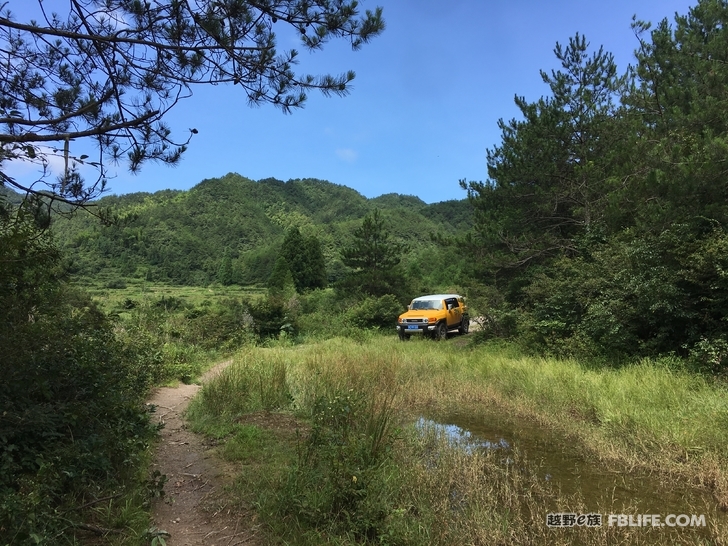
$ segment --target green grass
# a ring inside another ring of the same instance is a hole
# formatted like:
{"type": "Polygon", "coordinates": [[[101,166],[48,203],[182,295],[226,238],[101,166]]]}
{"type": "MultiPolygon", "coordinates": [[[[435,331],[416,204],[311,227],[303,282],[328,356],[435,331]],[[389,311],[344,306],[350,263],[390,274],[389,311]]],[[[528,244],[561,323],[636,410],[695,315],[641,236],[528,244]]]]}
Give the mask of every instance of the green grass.
{"type": "Polygon", "coordinates": [[[592,422],[609,437],[620,437],[632,434],[652,439],[662,446],[673,445],[688,450],[696,448],[719,454],[728,441],[728,399],[725,388],[712,385],[703,377],[671,368],[658,362],[646,361],[617,369],[588,369],[573,361],[561,361],[550,359],[502,359],[492,358],[479,364],[479,370],[496,391],[522,398],[526,404],[530,401],[538,402],[542,410],[554,415],[566,412],[592,422]]]}
{"type": "Polygon", "coordinates": [[[134,278],[107,280],[85,280],[77,283],[97,300],[106,311],[119,311],[126,299],[141,303],[160,300],[162,298],[175,298],[180,300],[190,307],[212,306],[227,298],[246,298],[255,299],[265,294],[265,289],[256,287],[224,286],[217,284],[204,287],[198,286],[182,286],[151,282],[134,278]],[[111,288],[107,287],[119,280],[123,282],[124,288],[111,288]]]}
{"type": "MultiPolygon", "coordinates": [[[[711,487],[719,502],[726,502],[728,461],[724,448],[728,443],[728,396],[725,387],[680,369],[671,363],[646,361],[621,368],[594,368],[575,361],[524,357],[509,347],[467,347],[462,337],[442,344],[421,340],[401,344],[392,335],[360,340],[336,338],[304,345],[246,349],[218,379],[205,386],[189,413],[198,430],[223,438],[222,456],[247,462],[236,495],[258,508],[273,543],[308,544],[351,544],[371,541],[387,544],[440,544],[465,543],[540,544],[560,543],[607,544],[617,541],[651,544],[667,538],[663,535],[605,528],[554,534],[544,524],[545,515],[554,503],[578,512],[584,501],[576,497],[562,498],[559,492],[537,478],[532,463],[513,453],[514,464],[504,466],[496,451],[475,455],[464,453],[429,433],[416,432],[411,424],[417,415],[455,409],[474,416],[498,413],[537,422],[568,437],[573,448],[625,470],[641,466],[684,485],[701,483],[711,487]],[[288,427],[269,426],[286,413],[291,420],[288,427]]],[[[720,543],[728,538],[725,529],[714,528],[701,535],[681,535],[678,540],[696,544],[705,539],[720,543]]]]}
{"type": "Polygon", "coordinates": [[[82,286],[102,309],[111,315],[119,339],[146,361],[156,383],[168,384],[180,381],[187,383],[194,381],[208,368],[242,346],[255,342],[245,302],[258,299],[262,291],[253,288],[227,287],[216,285],[205,287],[175,286],[150,283],[137,279],[124,279],[125,287],[116,289],[107,288],[108,282],[104,280],[82,286]]]}

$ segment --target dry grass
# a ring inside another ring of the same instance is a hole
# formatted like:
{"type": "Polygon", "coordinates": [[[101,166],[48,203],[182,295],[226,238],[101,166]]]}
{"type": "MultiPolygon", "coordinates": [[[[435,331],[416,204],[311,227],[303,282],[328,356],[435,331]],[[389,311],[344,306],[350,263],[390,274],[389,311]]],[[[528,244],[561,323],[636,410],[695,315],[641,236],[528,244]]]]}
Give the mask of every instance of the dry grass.
{"type": "MultiPolygon", "coordinates": [[[[551,529],[545,525],[546,514],[556,506],[577,513],[588,510],[582,498],[564,496],[549,483],[539,479],[531,461],[523,460],[517,450],[506,454],[498,449],[474,452],[455,447],[434,431],[418,431],[410,425],[418,415],[446,413],[456,409],[476,417],[501,413],[516,421],[524,419],[557,432],[586,457],[599,464],[608,464],[625,472],[648,468],[667,481],[710,488],[716,496],[716,510],[726,504],[728,465],[723,446],[728,444],[728,398],[724,389],[701,378],[651,362],[622,369],[589,369],[576,362],[525,358],[503,349],[469,348],[461,344],[421,342],[400,343],[387,337],[363,344],[344,339],[332,339],[303,346],[248,349],[231,370],[239,379],[224,378],[208,393],[222,416],[227,399],[236,412],[256,410],[242,407],[238,394],[254,391],[252,378],[264,376],[292,399],[290,410],[305,418],[320,400],[340,400],[340,393],[355,393],[367,401],[368,411],[385,408],[402,432],[394,439],[382,434],[377,441],[390,443],[379,448],[391,455],[374,467],[362,470],[352,494],[361,495],[347,521],[340,513],[300,519],[294,510],[267,521],[277,538],[295,544],[349,544],[373,539],[392,544],[659,544],[663,543],[728,544],[725,519],[708,518],[709,529],[617,528],[604,525],[600,528],[551,529]]],[[[325,481],[320,456],[316,468],[292,467],[293,475],[278,471],[279,482],[266,481],[266,488],[279,488],[276,493],[267,492],[261,506],[315,502],[326,506],[320,497],[302,499],[282,485],[282,480],[313,488],[325,481]]],[[[332,463],[351,464],[351,459],[337,459],[342,452],[328,450],[332,463]]],[[[378,427],[367,412],[358,418],[375,423],[365,434],[374,437],[378,427]]],[[[610,506],[598,507],[602,514],[610,513],[610,506]]],[[[341,487],[352,488],[350,475],[341,487]]]]}

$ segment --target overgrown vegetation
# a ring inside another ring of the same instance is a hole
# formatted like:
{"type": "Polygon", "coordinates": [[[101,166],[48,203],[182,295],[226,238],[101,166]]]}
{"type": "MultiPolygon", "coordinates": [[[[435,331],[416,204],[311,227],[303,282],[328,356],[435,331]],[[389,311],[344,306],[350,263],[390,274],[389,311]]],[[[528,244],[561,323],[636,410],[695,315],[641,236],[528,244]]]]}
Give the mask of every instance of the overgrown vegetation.
{"type": "Polygon", "coordinates": [[[618,369],[590,368],[573,361],[532,358],[495,347],[470,347],[421,341],[403,345],[391,337],[364,345],[340,338],[289,348],[247,349],[214,381],[205,386],[189,412],[196,429],[222,440],[221,454],[246,463],[236,489],[241,501],[255,506],[266,525],[268,540],[297,544],[335,543],[438,544],[496,543],[501,544],[611,544],[618,541],[637,545],[674,540],[685,544],[722,543],[727,535],[718,509],[696,506],[697,513],[707,513],[707,530],[640,529],[639,533],[613,527],[554,530],[545,526],[545,515],[559,506],[576,512],[629,513],[631,507],[609,503],[607,495],[600,501],[564,495],[540,475],[533,461],[523,460],[518,450],[468,449],[451,442],[435,428],[413,427],[417,415],[443,415],[455,409],[475,420],[506,414],[561,430],[589,464],[605,465],[617,473],[657,472],[667,488],[688,490],[700,484],[722,502],[728,501],[728,461],[722,447],[728,439],[724,418],[728,411],[728,396],[724,389],[661,362],[644,362],[637,366],[618,369]],[[253,438],[248,445],[240,438],[253,438]]]}
{"type": "Polygon", "coordinates": [[[253,294],[212,298],[206,289],[195,301],[187,301],[186,295],[154,294],[153,288],[106,283],[102,291],[117,297],[105,299],[103,308],[85,292],[71,285],[50,233],[38,226],[38,211],[30,202],[18,209],[3,208],[0,217],[0,336],[2,351],[3,381],[0,397],[0,544],[54,544],[98,534],[123,541],[141,541],[149,525],[148,512],[151,498],[158,493],[164,478],[147,475],[150,442],[157,436],[144,404],[152,386],[175,381],[191,382],[215,359],[241,346],[279,334],[282,327],[273,316],[273,334],[253,326],[265,323],[258,314],[279,309],[253,294]]]}
{"type": "Polygon", "coordinates": [[[142,526],[146,517],[140,507],[146,499],[135,493],[142,488],[139,474],[144,472],[147,448],[155,433],[143,408],[144,395],[159,377],[159,369],[151,346],[142,339],[130,344],[115,334],[114,324],[87,296],[64,282],[58,255],[47,233],[39,230],[29,209],[22,209],[14,216],[6,213],[0,220],[0,339],[2,343],[3,382],[0,391],[0,544],[52,544],[85,530],[104,527],[95,511],[101,502],[118,507],[114,498],[138,507],[142,526]]]}
{"type": "Polygon", "coordinates": [[[723,320],[728,294],[725,278],[728,214],[724,165],[728,130],[724,113],[728,94],[728,30],[728,5],[724,2],[701,0],[685,15],[677,16],[672,24],[666,18],[655,27],[637,20],[632,24],[638,40],[635,65],[621,75],[611,55],[601,48],[591,48],[585,37],[578,35],[554,49],[561,68],[541,75],[551,94],[532,103],[518,97],[521,119],[500,122],[502,142],[488,152],[488,180],[463,184],[476,211],[475,232],[465,245],[478,258],[479,278],[494,288],[497,297],[482,302],[491,320],[489,331],[493,336],[505,332],[534,350],[559,355],[601,356],[613,359],[674,354],[691,360],[696,367],[710,373],[723,373],[727,362],[728,324],[723,320]]]}
{"type": "Polygon", "coordinates": [[[279,258],[284,256],[298,292],[321,287],[342,280],[350,270],[342,261],[341,250],[355,243],[354,232],[362,227],[363,218],[377,207],[382,211],[378,220],[391,235],[391,244],[410,247],[411,253],[398,255],[405,271],[411,270],[423,286],[462,281],[462,268],[467,262],[458,252],[451,253],[444,262],[437,244],[429,239],[435,233],[451,236],[470,228],[471,208],[466,200],[427,205],[417,198],[392,194],[388,200],[367,199],[354,190],[322,180],[308,179],[284,182],[273,179],[254,181],[232,173],[221,178],[206,180],[188,191],[162,191],[154,193],[104,197],[97,202],[101,210],[111,207],[119,218],[117,225],[103,226],[92,216],[80,213],[70,220],[60,220],[53,225],[69,269],[75,276],[95,281],[99,279],[144,279],[148,281],[204,287],[212,283],[267,286],[279,258]]]}

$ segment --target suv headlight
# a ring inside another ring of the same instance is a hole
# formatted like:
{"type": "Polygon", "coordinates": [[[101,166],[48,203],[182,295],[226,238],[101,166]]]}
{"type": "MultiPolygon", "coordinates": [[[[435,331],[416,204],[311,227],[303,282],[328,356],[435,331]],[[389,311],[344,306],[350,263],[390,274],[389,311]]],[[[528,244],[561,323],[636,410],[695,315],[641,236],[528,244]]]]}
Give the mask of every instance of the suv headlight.
{"type": "Polygon", "coordinates": [[[428,323],[429,321],[429,319],[428,318],[424,318],[423,321],[424,323],[428,323]]]}

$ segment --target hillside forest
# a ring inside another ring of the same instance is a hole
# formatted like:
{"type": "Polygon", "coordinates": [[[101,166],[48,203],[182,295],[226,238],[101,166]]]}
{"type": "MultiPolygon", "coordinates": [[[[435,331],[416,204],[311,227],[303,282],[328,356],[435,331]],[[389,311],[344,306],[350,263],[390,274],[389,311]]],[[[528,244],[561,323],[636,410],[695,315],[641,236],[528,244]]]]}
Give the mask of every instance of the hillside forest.
{"type": "Polygon", "coordinates": [[[400,256],[409,276],[426,285],[455,284],[464,264],[455,251],[446,252],[430,239],[433,234],[452,236],[465,233],[472,225],[472,210],[466,200],[445,202],[428,205],[416,197],[391,194],[369,199],[347,187],[315,179],[282,181],[271,179],[256,181],[231,173],[221,178],[205,180],[187,192],[170,190],[149,194],[133,194],[105,197],[98,201],[97,207],[112,209],[116,217],[112,225],[103,225],[91,215],[81,213],[55,223],[53,227],[72,274],[92,279],[141,278],[154,282],[202,286],[217,282],[224,285],[266,285],[283,250],[289,265],[293,265],[303,242],[289,241],[283,249],[285,239],[296,230],[303,239],[315,239],[323,256],[323,281],[316,286],[322,288],[343,279],[347,270],[341,256],[342,249],[353,242],[353,234],[367,214],[379,209],[384,225],[382,229],[403,246],[400,256]]]}
{"type": "Polygon", "coordinates": [[[488,151],[485,179],[460,181],[465,198],[429,205],[416,197],[391,194],[369,199],[342,184],[312,179],[254,181],[235,173],[202,181],[192,189],[105,196],[79,209],[52,203],[42,193],[25,197],[0,184],[0,358],[4,372],[0,403],[0,544],[23,543],[52,544],[103,516],[92,499],[116,498],[131,483],[134,502],[148,509],[149,497],[160,494],[159,476],[146,476],[148,448],[155,436],[143,398],[153,386],[170,381],[192,381],[211,362],[244,346],[304,343],[341,336],[360,342],[379,335],[394,336],[393,322],[411,298],[425,293],[458,292],[466,296],[479,325],[469,343],[506,343],[524,354],[579,359],[598,369],[615,369],[646,359],[665,359],[681,370],[720,385],[728,368],[728,2],[701,0],[687,13],[654,25],[633,21],[637,45],[633,66],[617,68],[611,53],[578,34],[553,49],[560,68],[541,73],[546,91],[536,102],[516,96],[520,117],[499,122],[502,141],[488,151]],[[193,297],[155,296],[154,286],[188,290],[193,297]]]}

